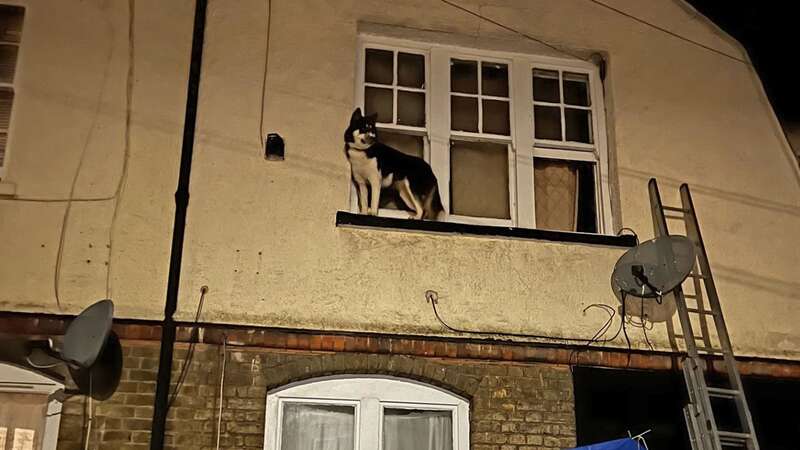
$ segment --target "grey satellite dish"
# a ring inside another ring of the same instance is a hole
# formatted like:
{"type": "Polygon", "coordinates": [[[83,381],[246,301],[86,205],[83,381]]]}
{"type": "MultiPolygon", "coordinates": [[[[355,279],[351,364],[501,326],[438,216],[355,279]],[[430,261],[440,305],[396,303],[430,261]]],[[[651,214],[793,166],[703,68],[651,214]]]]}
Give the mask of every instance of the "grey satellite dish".
{"type": "Polygon", "coordinates": [[[62,383],[71,378],[78,390],[65,390],[66,394],[86,395],[99,400],[104,400],[111,396],[118,386],[122,367],[122,354],[119,339],[111,329],[113,318],[113,303],[109,300],[102,300],[92,305],[79,314],[68,326],[60,348],[53,347],[53,339],[24,339],[17,336],[0,336],[0,362],[6,362],[41,374],[62,383]]]}
{"type": "Polygon", "coordinates": [[[106,299],[97,302],[80,313],[69,325],[65,333],[61,356],[63,360],[84,368],[92,365],[101,353],[111,330],[113,315],[113,303],[106,299]]]}
{"type": "Polygon", "coordinates": [[[628,295],[643,298],[659,298],[677,288],[688,276],[694,266],[695,260],[694,244],[685,236],[670,235],[660,237],[647,241],[628,250],[616,263],[611,280],[612,287],[618,295],[628,295]]]}

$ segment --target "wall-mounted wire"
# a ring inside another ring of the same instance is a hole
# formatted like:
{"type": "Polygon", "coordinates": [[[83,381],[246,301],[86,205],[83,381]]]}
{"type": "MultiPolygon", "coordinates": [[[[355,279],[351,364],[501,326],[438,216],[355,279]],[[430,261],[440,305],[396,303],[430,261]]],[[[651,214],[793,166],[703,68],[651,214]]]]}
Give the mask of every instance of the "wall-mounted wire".
{"type": "Polygon", "coordinates": [[[265,135],[264,130],[264,114],[265,98],[268,70],[270,42],[272,8],[272,0],[266,0],[266,6],[265,4],[266,14],[265,49],[263,73],[261,91],[261,93],[259,127],[259,137],[258,142],[259,148],[261,151],[264,144],[265,135]]]}
{"type": "Polygon", "coordinates": [[[207,285],[201,287],[199,299],[194,321],[194,324],[190,333],[189,342],[189,347],[187,351],[187,355],[182,366],[176,385],[167,404],[167,411],[170,409],[182,387],[188,374],[189,368],[192,362],[196,344],[199,340],[198,334],[200,317],[202,312],[205,296],[209,289],[207,285]]]}

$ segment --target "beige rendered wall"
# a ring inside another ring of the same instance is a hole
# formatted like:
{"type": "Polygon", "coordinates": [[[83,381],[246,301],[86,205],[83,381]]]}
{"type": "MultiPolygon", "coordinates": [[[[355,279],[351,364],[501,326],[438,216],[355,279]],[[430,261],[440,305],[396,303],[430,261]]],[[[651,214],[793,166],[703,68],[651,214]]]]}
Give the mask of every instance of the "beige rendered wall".
{"type": "MultiPolygon", "coordinates": [[[[211,287],[204,308],[204,321],[315,329],[437,334],[446,335],[423,298],[427,288],[440,292],[442,315],[457,327],[589,338],[606,320],[600,311],[580,312],[591,303],[617,305],[609,286],[610,272],[622,249],[586,245],[335,228],[335,213],[349,208],[349,169],[342,152],[341,135],[353,106],[358,30],[380,30],[409,38],[448,39],[475,46],[554,55],[550,51],[436,0],[361,1],[273,0],[263,132],[278,131],[287,141],[287,161],[274,163],[263,160],[260,121],[267,11],[264,0],[210,1],[179,315],[191,320],[202,284],[211,287]]],[[[646,179],[658,176],[666,203],[676,203],[679,182],[691,184],[733,341],[741,354],[800,359],[799,311],[791,306],[800,299],[797,264],[800,222],[800,189],[796,167],[751,67],[691,45],[583,0],[552,2],[463,0],[458,3],[515,28],[580,53],[606,53],[610,65],[605,85],[615,225],[635,228],[644,239],[651,236],[646,179]]],[[[111,294],[122,317],[161,318],[163,303],[191,27],[191,2],[167,2],[158,7],[136,0],[136,13],[137,39],[129,174],[116,221],[112,252],[111,294]]],[[[2,248],[0,305],[4,309],[57,312],[53,295],[53,267],[64,205],[1,201],[2,248]]],[[[15,110],[14,146],[9,181],[17,182],[17,195],[66,196],[80,154],[78,142],[57,151],[44,141],[63,142],[93,116],[90,108],[50,120],[52,131],[37,121],[58,99],[46,97],[37,111],[15,110]],[[47,178],[38,176],[42,164],[58,159],[47,178]]],[[[104,253],[88,243],[107,245],[112,203],[73,204],[62,266],[61,289],[66,311],[73,312],[106,292],[104,253]]],[[[120,174],[125,94],[127,4],[111,2],[105,16],[115,20],[114,94],[108,91],[106,137],[96,130],[78,184],[80,195],[108,195],[120,174]]],[[[609,1],[612,5],[733,56],[744,57],[739,48],[679,2],[609,1]]],[[[25,84],[53,89],[53,84],[35,80],[51,75],[26,60],[37,48],[25,41],[25,84]]],[[[102,54],[104,39],[88,39],[80,47],[66,39],[55,39],[77,54],[102,54]]],[[[664,324],[647,333],[659,348],[668,348],[664,324]]],[[[75,78],[99,75],[84,63],[73,69],[75,78]]],[[[644,346],[641,330],[630,330],[635,346],[644,346]]],[[[98,82],[85,81],[84,91],[97,93],[98,82]]],[[[29,104],[20,92],[15,106],[29,104]]],[[[41,60],[51,51],[42,45],[41,60]]]]}

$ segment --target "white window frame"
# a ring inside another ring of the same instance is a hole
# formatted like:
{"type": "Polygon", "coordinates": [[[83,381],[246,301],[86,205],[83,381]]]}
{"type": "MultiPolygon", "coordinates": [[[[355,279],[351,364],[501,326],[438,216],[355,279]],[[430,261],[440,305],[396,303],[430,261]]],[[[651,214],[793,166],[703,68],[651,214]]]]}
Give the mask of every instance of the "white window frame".
{"type": "MultiPolygon", "coordinates": [[[[0,44],[17,46],[17,59],[15,63],[15,75],[12,83],[0,82],[0,88],[7,89],[11,91],[14,95],[14,101],[12,101],[11,113],[9,119],[9,127],[5,129],[0,128],[0,133],[6,134],[6,146],[3,160],[0,164],[0,182],[6,178],[11,145],[11,129],[14,122],[14,116],[16,108],[13,107],[17,97],[17,89],[15,86],[23,50],[22,43],[22,35],[20,35],[20,41],[16,42],[0,40],[0,44]]],[[[0,5],[7,6],[18,7],[23,9],[23,27],[29,12],[27,6],[15,2],[3,1],[0,5]]]]}
{"type": "MultiPolygon", "coordinates": [[[[64,387],[62,384],[31,371],[7,364],[0,363],[0,392],[11,393],[21,393],[49,395],[64,387]]],[[[54,399],[49,399],[47,407],[42,442],[42,450],[56,450],[57,446],[61,414],[62,403],[54,399]]]]}
{"type": "Polygon", "coordinates": [[[384,408],[436,410],[452,411],[453,450],[469,450],[469,403],[464,398],[438,388],[417,381],[387,376],[360,376],[338,376],[322,377],[291,384],[269,392],[266,401],[264,450],[280,450],[280,444],[283,404],[292,403],[337,405],[349,405],[355,408],[355,421],[354,440],[355,450],[381,450],[383,443],[382,428],[384,408]]]}
{"type": "MultiPolygon", "coordinates": [[[[448,221],[453,222],[531,228],[536,228],[533,157],[593,162],[595,166],[595,187],[597,234],[613,234],[610,200],[608,157],[604,95],[598,67],[588,61],[500,51],[469,48],[365,34],[359,34],[357,46],[358,51],[355,81],[355,107],[364,107],[365,48],[374,48],[426,54],[426,132],[425,159],[432,167],[438,179],[442,202],[446,211],[450,211],[450,138],[508,144],[510,220],[448,214],[448,221]],[[450,59],[460,59],[503,63],[508,65],[511,136],[450,131],[450,59]],[[534,140],[532,76],[534,68],[588,74],[593,144],[570,142],[534,140]]],[[[408,218],[408,212],[380,209],[379,216],[408,218]]],[[[358,212],[357,194],[351,186],[351,211],[358,212]]],[[[390,129],[380,125],[378,129],[390,129]]]]}

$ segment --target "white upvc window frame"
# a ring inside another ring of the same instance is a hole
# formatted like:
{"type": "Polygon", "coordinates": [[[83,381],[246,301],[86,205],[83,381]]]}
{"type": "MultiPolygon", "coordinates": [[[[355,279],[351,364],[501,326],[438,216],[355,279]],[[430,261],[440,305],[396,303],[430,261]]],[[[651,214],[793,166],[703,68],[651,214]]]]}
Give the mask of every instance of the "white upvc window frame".
{"type": "MultiPolygon", "coordinates": [[[[595,168],[595,190],[597,234],[613,234],[610,201],[608,155],[604,95],[598,67],[587,61],[518,53],[470,48],[393,38],[369,34],[360,34],[357,43],[358,52],[355,82],[355,107],[364,107],[365,48],[374,48],[426,54],[426,120],[425,159],[431,166],[438,179],[442,202],[446,211],[450,211],[450,139],[477,140],[508,145],[510,220],[481,217],[471,217],[448,214],[447,220],[451,222],[530,228],[536,228],[533,157],[592,162],[595,168]],[[510,136],[454,131],[450,130],[450,59],[459,59],[496,62],[508,65],[510,136]],[[593,144],[539,140],[534,139],[533,96],[533,68],[581,73],[588,75],[593,144]]],[[[379,216],[408,218],[408,212],[380,209],[379,216]]],[[[358,212],[357,195],[351,186],[351,211],[358,212]]],[[[379,124],[378,129],[392,129],[379,124]]]]}
{"type": "MultiPolygon", "coordinates": [[[[13,82],[0,82],[0,89],[10,90],[15,98],[12,101],[11,113],[9,119],[9,128],[0,128],[0,134],[5,134],[6,138],[6,144],[3,161],[0,164],[0,182],[6,178],[10,152],[9,151],[11,139],[11,129],[14,119],[15,108],[12,107],[16,98],[17,90],[15,86],[19,67],[19,63],[22,58],[22,37],[20,32],[20,37],[19,42],[0,40],[0,44],[13,46],[17,47],[17,58],[15,62],[15,76],[13,82]]],[[[22,5],[15,1],[5,1],[1,3],[4,6],[18,7],[23,9],[23,28],[25,19],[28,14],[28,9],[26,5],[22,5]]]]}
{"type": "Polygon", "coordinates": [[[388,376],[359,376],[333,376],[317,378],[287,385],[269,392],[266,401],[264,450],[280,450],[283,415],[283,406],[288,403],[316,404],[353,406],[355,411],[354,450],[381,450],[383,445],[383,417],[385,408],[398,409],[412,409],[450,411],[452,415],[453,450],[469,450],[469,403],[461,397],[438,388],[417,381],[388,376]]]}
{"type": "MultiPolygon", "coordinates": [[[[0,363],[0,392],[13,393],[39,394],[48,396],[65,387],[62,384],[31,371],[5,363],[0,363]]],[[[42,444],[42,450],[56,450],[57,446],[61,415],[62,403],[55,399],[49,399],[47,406],[43,433],[42,444]]]]}

